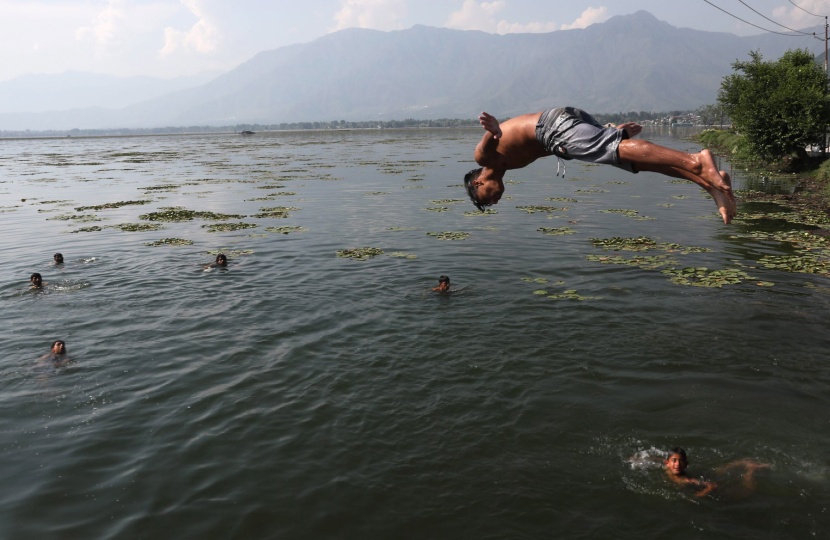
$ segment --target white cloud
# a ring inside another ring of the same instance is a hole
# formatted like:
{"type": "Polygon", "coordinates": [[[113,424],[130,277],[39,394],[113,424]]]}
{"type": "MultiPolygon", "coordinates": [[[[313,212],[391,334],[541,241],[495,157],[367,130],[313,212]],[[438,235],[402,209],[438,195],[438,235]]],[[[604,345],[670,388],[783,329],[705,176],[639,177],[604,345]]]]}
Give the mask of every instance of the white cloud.
{"type": "Polygon", "coordinates": [[[402,21],[406,14],[405,0],[341,0],[341,8],[334,16],[336,24],[332,31],[353,27],[383,30],[394,30],[403,28],[402,21]]]}
{"type": "Polygon", "coordinates": [[[578,18],[572,23],[568,25],[562,25],[561,30],[576,29],[582,29],[596,23],[603,22],[607,19],[607,7],[601,7],[597,8],[589,7],[582,12],[579,18],[578,18]]]}
{"type": "Polygon", "coordinates": [[[491,2],[472,0],[464,0],[461,9],[450,14],[445,24],[446,27],[464,30],[479,30],[487,32],[503,34],[510,33],[530,33],[549,32],[557,29],[557,25],[552,22],[533,22],[524,24],[513,22],[498,18],[498,13],[507,6],[506,0],[495,0],[491,2]]]}
{"type": "MultiPolygon", "coordinates": [[[[771,18],[781,24],[794,29],[805,28],[824,24],[823,15],[830,13],[830,1],[824,0],[801,0],[797,3],[802,9],[793,5],[779,7],[774,9],[771,18]],[[811,14],[820,15],[815,16],[811,14]]],[[[776,26],[769,29],[785,31],[776,26]]]]}
{"type": "Polygon", "coordinates": [[[78,28],[75,33],[77,40],[90,40],[98,47],[104,48],[114,43],[119,33],[119,27],[123,25],[126,20],[126,8],[124,0],[108,0],[106,7],[94,18],[91,25],[78,28]]]}
{"type": "Polygon", "coordinates": [[[219,42],[219,30],[210,19],[206,9],[201,6],[199,0],[181,0],[181,2],[193,16],[197,17],[197,21],[189,30],[180,30],[168,26],[164,30],[165,43],[159,53],[163,56],[171,55],[178,50],[193,51],[200,53],[209,53],[215,51],[219,42]]]}

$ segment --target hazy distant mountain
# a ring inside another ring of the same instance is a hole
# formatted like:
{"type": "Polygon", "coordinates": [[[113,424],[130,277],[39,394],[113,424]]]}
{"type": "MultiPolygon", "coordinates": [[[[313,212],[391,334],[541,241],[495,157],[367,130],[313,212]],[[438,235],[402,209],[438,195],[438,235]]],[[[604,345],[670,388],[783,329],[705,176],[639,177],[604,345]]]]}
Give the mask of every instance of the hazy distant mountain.
{"type": "Polygon", "coordinates": [[[217,76],[222,72],[207,72],[197,75],[165,79],[149,77],[117,77],[109,75],[69,71],[61,74],[31,74],[0,82],[0,113],[34,113],[92,107],[121,108],[177,91],[202,85],[217,76]]]}
{"type": "Polygon", "coordinates": [[[0,116],[0,129],[46,129],[141,127],[190,125],[276,124],[281,122],[423,118],[474,118],[482,109],[502,117],[569,103],[594,112],[686,110],[714,102],[722,77],[732,72],[731,65],[736,59],[747,60],[750,50],[760,50],[767,59],[778,59],[787,49],[806,46],[803,39],[771,34],[751,37],[676,28],[642,11],[582,29],[538,34],[514,34],[500,35],[417,26],[407,30],[384,32],[354,28],[330,34],[309,43],[262,52],[235,69],[207,83],[116,110],[104,111],[96,109],[59,114],[0,116]]]}

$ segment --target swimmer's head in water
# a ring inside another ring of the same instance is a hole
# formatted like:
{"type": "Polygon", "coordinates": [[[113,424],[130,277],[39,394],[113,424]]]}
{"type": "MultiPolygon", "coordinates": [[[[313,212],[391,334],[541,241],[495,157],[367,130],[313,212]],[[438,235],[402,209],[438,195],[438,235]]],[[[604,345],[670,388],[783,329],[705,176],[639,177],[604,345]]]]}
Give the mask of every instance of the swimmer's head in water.
{"type": "Polygon", "coordinates": [[[51,349],[53,353],[58,354],[62,354],[66,353],[66,349],[64,341],[60,340],[56,340],[52,345],[51,349]]]}
{"type": "Polygon", "coordinates": [[[448,285],[450,284],[450,280],[448,276],[444,275],[443,275],[438,278],[439,284],[444,284],[444,283],[448,285]]]}
{"type": "Polygon", "coordinates": [[[64,262],[64,258],[62,254],[60,253],[55,253],[53,257],[55,263],[57,264],[61,264],[64,262]]]}
{"type": "Polygon", "coordinates": [[[34,287],[41,287],[42,285],[42,278],[41,274],[37,273],[33,273],[30,277],[30,281],[34,287]]]}
{"type": "Polygon", "coordinates": [[[220,254],[217,255],[216,260],[216,264],[222,266],[226,266],[227,264],[227,259],[226,255],[220,253],[220,254]]]}
{"type": "Polygon", "coordinates": [[[473,203],[479,210],[483,212],[485,211],[485,207],[490,205],[480,201],[478,196],[477,187],[473,182],[478,178],[482,171],[482,168],[478,168],[470,171],[464,177],[464,185],[469,197],[473,203]]]}
{"type": "Polygon", "coordinates": [[[688,459],[685,450],[682,448],[677,447],[670,450],[667,458],[664,463],[667,472],[675,476],[683,476],[688,465],[688,459]]]}

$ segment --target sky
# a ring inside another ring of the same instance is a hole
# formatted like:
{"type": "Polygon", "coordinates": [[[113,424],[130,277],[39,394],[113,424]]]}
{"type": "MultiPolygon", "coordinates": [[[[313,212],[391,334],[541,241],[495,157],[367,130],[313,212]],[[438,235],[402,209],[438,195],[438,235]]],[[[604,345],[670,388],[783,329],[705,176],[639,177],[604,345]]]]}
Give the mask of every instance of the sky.
{"type": "MultiPolygon", "coordinates": [[[[108,74],[124,77],[140,75],[167,78],[209,71],[228,71],[263,51],[311,41],[329,33],[353,27],[390,31],[406,29],[417,24],[463,30],[478,30],[492,33],[549,32],[586,27],[613,17],[645,10],[673,26],[746,35],[825,25],[825,15],[830,15],[830,0],[398,0],[0,0],[0,82],[26,74],[51,74],[74,71],[108,74]]],[[[793,49],[807,46],[804,39],[794,38],[793,49]]]]}

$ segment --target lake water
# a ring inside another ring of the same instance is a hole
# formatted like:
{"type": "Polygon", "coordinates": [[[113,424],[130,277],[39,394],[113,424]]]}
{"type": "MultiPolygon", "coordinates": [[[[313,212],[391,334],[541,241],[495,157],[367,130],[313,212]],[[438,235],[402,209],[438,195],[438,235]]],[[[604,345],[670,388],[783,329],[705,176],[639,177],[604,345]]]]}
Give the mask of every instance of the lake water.
{"type": "MultiPolygon", "coordinates": [[[[460,184],[480,133],[471,129],[83,138],[0,141],[0,250],[6,257],[0,280],[3,361],[0,365],[0,538],[449,538],[827,538],[830,533],[830,384],[829,279],[820,276],[769,269],[758,262],[794,252],[789,243],[752,237],[758,220],[722,225],[712,201],[698,188],[657,175],[568,162],[564,181],[552,157],[510,174],[505,196],[492,215],[474,215],[460,184]],[[648,461],[674,445],[687,448],[691,474],[719,481],[720,490],[703,499],[668,481],[659,466],[648,461]],[[677,284],[660,270],[687,267],[744,272],[739,283],[716,288],[677,284]],[[752,492],[716,469],[742,457],[769,463],[752,492]],[[222,221],[155,222],[138,217],[168,207],[242,216],[222,221]],[[642,236],[678,247],[641,253],[603,250],[590,240],[642,236]],[[59,370],[37,364],[55,339],[64,339],[73,364],[59,370]],[[366,260],[338,257],[338,251],[367,246],[384,252],[366,260]],[[454,292],[446,296],[430,292],[440,274],[450,275],[454,292]],[[664,257],[653,265],[606,264],[635,256],[664,257]],[[229,255],[229,268],[204,270],[219,250],[229,255]],[[252,228],[224,231],[207,228],[220,223],[248,223],[252,228]],[[30,273],[42,273],[46,288],[29,291],[30,273]],[[191,241],[186,245],[152,245],[165,237],[191,241]],[[155,224],[162,229],[132,231],[130,224],[155,224]],[[67,262],[54,267],[51,254],[60,251],[67,262]]],[[[653,141],[689,151],[697,147],[669,134],[651,133],[653,141]]]]}

